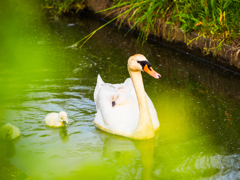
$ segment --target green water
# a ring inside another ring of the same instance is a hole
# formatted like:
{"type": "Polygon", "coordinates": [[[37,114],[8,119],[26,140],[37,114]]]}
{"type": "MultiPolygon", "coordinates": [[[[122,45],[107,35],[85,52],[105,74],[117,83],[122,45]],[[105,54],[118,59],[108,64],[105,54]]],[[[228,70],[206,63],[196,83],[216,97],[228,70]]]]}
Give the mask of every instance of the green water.
{"type": "Polygon", "coordinates": [[[239,130],[240,124],[240,77],[217,67],[156,43],[148,42],[143,46],[136,43],[136,36],[132,34],[125,35],[126,32],[118,31],[116,27],[110,26],[104,28],[95,35],[80,49],[72,49],[68,47],[104,23],[84,16],[73,19],[62,19],[58,21],[48,20],[39,16],[38,10],[31,11],[30,5],[16,4],[12,3],[7,4],[5,10],[0,12],[2,16],[0,30],[1,35],[0,64],[0,81],[1,85],[0,94],[0,125],[9,122],[19,127],[21,131],[21,138],[10,142],[0,141],[1,161],[10,163],[28,175],[36,179],[165,179],[240,179],[240,134],[239,130]],[[144,54],[152,64],[154,69],[162,75],[162,80],[157,80],[143,73],[145,88],[157,111],[161,126],[155,138],[151,140],[141,141],[136,141],[102,132],[94,126],[93,121],[96,110],[93,96],[97,75],[100,74],[105,82],[120,83],[129,77],[126,65],[128,57],[137,53],[144,54]],[[62,110],[67,111],[70,122],[68,128],[50,128],[45,126],[44,121],[45,115],[50,112],[57,112],[62,110]]]}

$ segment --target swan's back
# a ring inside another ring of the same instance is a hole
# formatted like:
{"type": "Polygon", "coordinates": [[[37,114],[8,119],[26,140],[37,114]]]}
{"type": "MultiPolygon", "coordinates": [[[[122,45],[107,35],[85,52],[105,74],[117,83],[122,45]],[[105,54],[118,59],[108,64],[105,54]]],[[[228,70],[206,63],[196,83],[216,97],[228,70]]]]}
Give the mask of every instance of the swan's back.
{"type": "MultiPolygon", "coordinates": [[[[133,86],[132,80],[130,78],[126,79],[124,83],[120,84],[111,84],[105,83],[98,74],[97,83],[94,93],[94,100],[96,104],[97,112],[95,116],[94,122],[96,126],[103,130],[116,134],[120,134],[125,133],[124,136],[130,136],[136,128],[138,124],[139,118],[139,110],[138,103],[135,90],[133,86]]],[[[159,127],[159,123],[156,111],[151,100],[150,99],[147,94],[146,94],[150,112],[152,118],[154,130],[159,127]]]]}

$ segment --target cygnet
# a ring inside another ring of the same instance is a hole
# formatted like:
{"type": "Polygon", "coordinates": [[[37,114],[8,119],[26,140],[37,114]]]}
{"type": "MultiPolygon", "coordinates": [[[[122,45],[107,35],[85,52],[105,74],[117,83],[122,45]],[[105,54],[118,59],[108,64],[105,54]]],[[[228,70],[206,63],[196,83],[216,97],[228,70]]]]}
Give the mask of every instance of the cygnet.
{"type": "Polygon", "coordinates": [[[15,139],[20,136],[20,132],[19,128],[9,123],[5,124],[0,130],[0,137],[1,139],[10,140],[15,139]]]}
{"type": "Polygon", "coordinates": [[[60,113],[49,113],[45,118],[45,122],[47,126],[54,127],[58,127],[67,126],[69,122],[68,118],[67,117],[67,113],[63,111],[58,112],[60,113]]]}

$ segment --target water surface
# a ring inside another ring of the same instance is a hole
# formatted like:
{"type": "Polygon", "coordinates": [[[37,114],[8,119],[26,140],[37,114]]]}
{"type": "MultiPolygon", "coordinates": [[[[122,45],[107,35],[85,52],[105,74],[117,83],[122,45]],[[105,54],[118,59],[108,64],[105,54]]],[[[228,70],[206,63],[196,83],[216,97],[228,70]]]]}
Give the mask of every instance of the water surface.
{"type": "Polygon", "coordinates": [[[142,46],[136,43],[136,38],[134,34],[118,31],[116,27],[110,26],[104,28],[95,35],[80,49],[73,49],[68,47],[103,24],[103,22],[82,16],[74,19],[62,19],[58,21],[42,20],[34,16],[31,21],[27,19],[22,22],[16,21],[20,26],[18,30],[7,20],[5,24],[6,30],[0,29],[5,38],[0,51],[1,85],[1,125],[8,122],[20,127],[22,137],[9,143],[1,142],[3,159],[9,162],[27,174],[37,179],[159,179],[240,179],[240,138],[239,134],[240,120],[240,79],[238,75],[202,61],[188,55],[154,42],[148,42],[142,46]],[[127,69],[127,57],[137,53],[144,54],[152,64],[154,69],[162,75],[162,80],[157,80],[143,73],[145,89],[156,108],[161,126],[154,140],[136,141],[126,138],[109,134],[97,129],[93,123],[94,115],[96,111],[93,94],[96,83],[97,75],[101,75],[104,81],[112,83],[120,83],[129,77],[127,69]],[[44,121],[45,115],[50,112],[58,112],[62,110],[67,111],[70,122],[69,126],[65,128],[50,128],[45,126],[44,121]]]}

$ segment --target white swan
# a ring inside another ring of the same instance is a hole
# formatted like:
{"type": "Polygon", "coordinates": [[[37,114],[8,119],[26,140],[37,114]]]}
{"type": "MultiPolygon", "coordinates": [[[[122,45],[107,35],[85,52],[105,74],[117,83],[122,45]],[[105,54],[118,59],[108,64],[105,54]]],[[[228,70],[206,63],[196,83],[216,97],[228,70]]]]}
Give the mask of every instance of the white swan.
{"type": "Polygon", "coordinates": [[[20,132],[19,128],[9,123],[6,124],[2,127],[0,131],[0,135],[1,139],[11,140],[16,138],[20,136],[20,132]]]}
{"type": "Polygon", "coordinates": [[[128,59],[128,70],[131,78],[126,79],[124,83],[120,84],[112,84],[104,83],[99,74],[98,76],[97,83],[94,93],[94,98],[96,105],[97,112],[95,115],[94,124],[99,128],[110,133],[128,137],[134,139],[149,139],[155,137],[155,132],[160,126],[155,108],[151,100],[146,93],[144,89],[142,78],[141,71],[145,71],[152,76],[157,79],[161,78],[160,74],[156,73],[152,68],[150,63],[144,56],[140,54],[136,54],[128,59]]]}
{"type": "Polygon", "coordinates": [[[54,127],[58,127],[67,126],[69,122],[68,118],[67,117],[67,113],[63,111],[58,112],[60,113],[51,113],[47,114],[47,116],[45,118],[45,122],[47,126],[54,127]]]}

